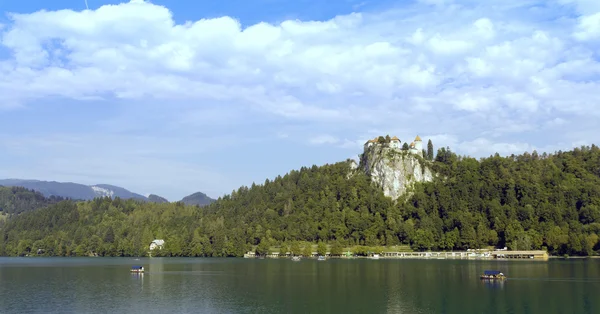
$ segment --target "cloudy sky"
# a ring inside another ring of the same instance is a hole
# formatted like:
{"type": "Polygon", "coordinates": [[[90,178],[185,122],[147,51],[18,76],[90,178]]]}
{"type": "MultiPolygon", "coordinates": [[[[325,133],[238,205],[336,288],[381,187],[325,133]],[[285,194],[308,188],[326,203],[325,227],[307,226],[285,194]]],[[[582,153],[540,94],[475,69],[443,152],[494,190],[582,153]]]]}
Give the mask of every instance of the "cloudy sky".
{"type": "Polygon", "coordinates": [[[457,153],[479,157],[536,150],[550,152],[600,142],[600,0],[427,0],[407,1],[313,0],[147,1],[87,0],[70,0],[48,1],[37,0],[19,1],[0,0],[0,121],[0,178],[15,178],[115,184],[143,194],[156,193],[173,201],[200,190],[215,198],[238,188],[305,166],[318,165],[356,157],[367,139],[380,135],[396,135],[403,141],[411,141],[417,134],[437,147],[449,146],[457,153]]]}

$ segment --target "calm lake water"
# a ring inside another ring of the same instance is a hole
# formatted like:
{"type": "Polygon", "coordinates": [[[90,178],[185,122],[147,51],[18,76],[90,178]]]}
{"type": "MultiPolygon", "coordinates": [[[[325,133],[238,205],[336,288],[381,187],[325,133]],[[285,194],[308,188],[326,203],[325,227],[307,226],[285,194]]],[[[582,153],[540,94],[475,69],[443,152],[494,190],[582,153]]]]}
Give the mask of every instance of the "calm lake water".
{"type": "Polygon", "coordinates": [[[0,313],[289,313],[477,313],[600,313],[600,260],[552,260],[548,262],[518,261],[415,260],[330,260],[322,262],[311,260],[302,261],[201,258],[77,258],[0,258],[0,313]],[[485,269],[502,270],[509,278],[505,283],[484,283],[477,277],[485,269]],[[131,265],[144,265],[146,274],[129,274],[131,265]]]}

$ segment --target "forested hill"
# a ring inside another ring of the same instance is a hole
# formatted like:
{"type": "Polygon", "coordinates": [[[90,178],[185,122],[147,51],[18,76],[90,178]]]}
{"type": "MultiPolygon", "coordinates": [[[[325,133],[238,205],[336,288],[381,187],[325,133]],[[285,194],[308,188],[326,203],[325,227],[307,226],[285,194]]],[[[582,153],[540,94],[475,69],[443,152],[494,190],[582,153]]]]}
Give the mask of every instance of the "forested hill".
{"type": "Polygon", "coordinates": [[[349,177],[350,164],[345,162],[317,167],[303,168],[259,185],[243,187],[205,207],[186,206],[181,202],[161,204],[105,199],[76,203],[66,201],[32,213],[25,213],[9,221],[0,232],[0,254],[18,255],[43,249],[46,255],[86,255],[92,252],[102,255],[144,255],[151,240],[158,238],[165,239],[166,243],[160,254],[176,256],[240,256],[254,244],[263,252],[270,246],[282,245],[287,248],[297,248],[306,243],[327,242],[335,247],[356,245],[377,246],[407,243],[417,250],[454,250],[492,246],[514,249],[547,249],[553,254],[593,255],[599,250],[600,216],[600,150],[594,146],[548,155],[528,154],[506,157],[494,156],[480,160],[457,156],[448,149],[439,150],[432,167],[440,174],[433,182],[417,184],[411,196],[404,196],[394,203],[370,183],[368,177],[361,172],[349,177]]]}
{"type": "Polygon", "coordinates": [[[183,198],[181,201],[182,202],[187,205],[191,205],[204,206],[213,203],[215,200],[209,197],[205,194],[201,192],[197,192],[195,193],[190,195],[183,198]]]}
{"type": "Polygon", "coordinates": [[[64,200],[64,198],[54,196],[47,198],[42,194],[38,192],[21,187],[6,187],[0,186],[0,214],[10,215],[11,214],[16,214],[44,207],[58,202],[64,200]]]}

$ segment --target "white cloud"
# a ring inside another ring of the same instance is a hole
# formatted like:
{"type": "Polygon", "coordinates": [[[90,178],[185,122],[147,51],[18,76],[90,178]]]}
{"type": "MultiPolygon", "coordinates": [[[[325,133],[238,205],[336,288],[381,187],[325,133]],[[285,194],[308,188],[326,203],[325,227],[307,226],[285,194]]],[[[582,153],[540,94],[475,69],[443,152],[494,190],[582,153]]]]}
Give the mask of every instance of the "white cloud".
{"type": "Polygon", "coordinates": [[[580,17],[576,32],[574,34],[575,37],[580,40],[594,40],[600,38],[600,12],[594,14],[580,17]]]}
{"type": "MultiPolygon", "coordinates": [[[[230,147],[230,141],[252,141],[257,138],[275,138],[347,150],[360,150],[365,139],[388,134],[411,140],[416,134],[433,139],[435,147],[449,146],[459,153],[486,155],[493,151],[517,153],[533,148],[552,148],[582,142],[598,142],[600,107],[600,67],[598,52],[600,1],[590,0],[519,1],[427,0],[390,9],[384,12],[355,13],[321,21],[286,20],[280,23],[263,22],[245,27],[234,17],[202,18],[178,24],[168,8],[139,0],[82,11],[67,10],[12,14],[0,31],[1,44],[9,56],[0,62],[0,110],[49,106],[48,99],[78,101],[81,105],[97,106],[119,103],[124,107],[115,116],[90,123],[108,134],[149,131],[163,144],[164,134],[187,139],[197,146],[192,155],[230,147]],[[225,142],[209,140],[215,134],[225,142]],[[196,135],[205,142],[193,142],[196,135]]],[[[122,135],[112,139],[124,147],[136,137],[122,135]]],[[[12,143],[14,151],[36,147],[32,142],[12,143]]],[[[190,142],[176,142],[166,149],[185,151],[190,142]]],[[[166,165],[165,159],[156,160],[144,155],[149,164],[166,165]]],[[[93,144],[94,136],[79,142],[93,144]]],[[[310,157],[310,144],[303,153],[310,157]]],[[[90,151],[83,143],[79,150],[90,151]]],[[[257,150],[270,148],[257,145],[257,150]]]]}

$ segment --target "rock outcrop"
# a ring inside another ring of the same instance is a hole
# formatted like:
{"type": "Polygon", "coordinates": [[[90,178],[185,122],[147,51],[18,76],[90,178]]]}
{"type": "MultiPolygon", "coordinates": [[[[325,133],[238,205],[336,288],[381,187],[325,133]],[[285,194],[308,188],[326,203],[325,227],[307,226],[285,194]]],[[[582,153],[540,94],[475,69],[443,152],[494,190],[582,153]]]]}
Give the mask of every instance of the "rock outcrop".
{"type": "Polygon", "coordinates": [[[434,175],[428,163],[420,154],[416,154],[386,144],[366,145],[357,169],[365,172],[378,187],[382,188],[385,195],[395,200],[404,194],[417,182],[432,182],[434,175]]]}

